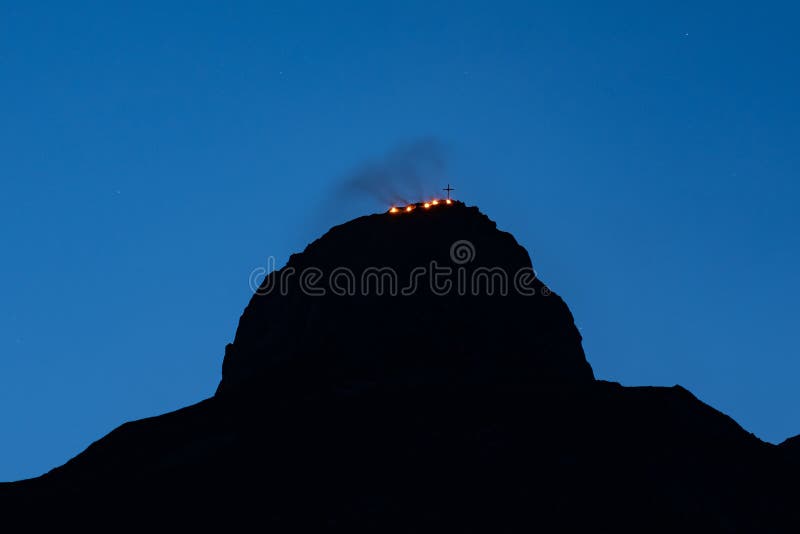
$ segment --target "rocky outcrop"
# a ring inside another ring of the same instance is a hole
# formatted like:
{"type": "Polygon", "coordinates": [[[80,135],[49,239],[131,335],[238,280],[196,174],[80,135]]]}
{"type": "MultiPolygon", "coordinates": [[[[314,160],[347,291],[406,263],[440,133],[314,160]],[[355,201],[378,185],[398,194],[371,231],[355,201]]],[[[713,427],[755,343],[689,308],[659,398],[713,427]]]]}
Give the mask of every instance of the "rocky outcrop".
{"type": "Polygon", "coordinates": [[[329,374],[335,381],[405,383],[463,380],[468,381],[493,380],[500,376],[525,383],[548,382],[584,383],[594,378],[581,346],[581,338],[566,303],[535,277],[529,255],[510,234],[497,229],[495,223],[475,208],[456,203],[404,212],[366,216],[336,227],[290,259],[284,268],[269,275],[244,311],[233,343],[226,348],[220,392],[234,388],[255,376],[272,372],[286,360],[305,361],[310,372],[329,374]],[[313,285],[302,277],[319,276],[313,285]]]}
{"type": "Polygon", "coordinates": [[[0,485],[0,510],[6,523],[25,521],[28,529],[144,524],[148,528],[242,528],[277,531],[462,532],[798,532],[797,437],[777,447],[763,442],[681,387],[628,387],[594,379],[570,313],[563,301],[532,276],[503,296],[480,287],[465,293],[443,293],[426,283],[410,294],[393,296],[362,290],[339,296],[329,274],[338,267],[360,279],[371,267],[390,267],[403,285],[415,268],[436,263],[468,278],[490,267],[510,277],[532,270],[527,252],[476,209],[457,204],[441,209],[363,217],[331,230],[264,283],[243,314],[233,343],[228,346],[217,395],[175,412],[122,425],[64,465],[36,479],[0,485]],[[298,278],[309,269],[320,269],[316,283],[304,288],[298,278]],[[293,270],[296,278],[269,292],[270,284],[293,270]],[[323,288],[323,297],[308,293],[323,288]]]}

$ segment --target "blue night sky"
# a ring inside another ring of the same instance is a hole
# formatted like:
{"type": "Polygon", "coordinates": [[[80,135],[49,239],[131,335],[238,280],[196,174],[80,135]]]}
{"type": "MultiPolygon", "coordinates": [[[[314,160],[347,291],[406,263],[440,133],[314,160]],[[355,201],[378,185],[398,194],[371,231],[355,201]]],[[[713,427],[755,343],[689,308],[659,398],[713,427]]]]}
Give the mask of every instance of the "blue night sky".
{"type": "Polygon", "coordinates": [[[0,429],[0,481],[34,476],[61,464],[121,423],[182,407],[214,394],[224,352],[250,295],[248,275],[272,254],[282,263],[334,224],[388,207],[372,198],[338,195],[340,181],[356,167],[419,138],[435,139],[446,148],[447,169],[432,186],[453,182],[458,199],[477,205],[528,249],[540,276],[570,304],[596,376],[628,385],[683,385],[763,439],[778,442],[800,432],[800,363],[796,335],[800,317],[800,218],[796,205],[800,199],[800,38],[797,33],[798,9],[794,2],[567,2],[424,2],[131,2],[0,2],[0,429]]]}

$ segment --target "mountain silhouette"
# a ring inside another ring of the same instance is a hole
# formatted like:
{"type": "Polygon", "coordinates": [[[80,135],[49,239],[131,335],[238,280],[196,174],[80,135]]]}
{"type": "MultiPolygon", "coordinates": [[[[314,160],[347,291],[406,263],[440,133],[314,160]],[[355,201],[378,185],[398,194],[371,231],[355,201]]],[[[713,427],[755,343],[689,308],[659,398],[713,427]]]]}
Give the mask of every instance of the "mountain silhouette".
{"type": "Polygon", "coordinates": [[[357,218],[332,229],[263,280],[242,315],[233,342],[226,347],[219,387],[212,397],[175,412],[123,424],[64,465],[34,479],[0,485],[0,508],[6,516],[35,525],[135,522],[204,527],[213,524],[285,531],[613,531],[796,532],[800,527],[797,480],[800,473],[800,436],[776,446],[762,441],[681,387],[628,387],[595,379],[566,303],[536,277],[527,251],[475,207],[442,203],[357,218]]]}
{"type": "Polygon", "coordinates": [[[510,234],[497,230],[496,225],[476,209],[457,202],[396,214],[382,214],[362,217],[332,229],[300,254],[292,255],[285,267],[267,278],[242,315],[234,342],[227,347],[219,393],[274,371],[285,362],[305,365],[309,373],[327,373],[328,379],[339,382],[411,384],[417,382],[502,379],[523,382],[589,382],[594,378],[581,346],[581,338],[565,303],[535,278],[525,285],[530,295],[514,290],[514,279],[533,272],[529,255],[510,234]],[[311,291],[303,291],[301,276],[315,269],[322,275],[311,291]]]}

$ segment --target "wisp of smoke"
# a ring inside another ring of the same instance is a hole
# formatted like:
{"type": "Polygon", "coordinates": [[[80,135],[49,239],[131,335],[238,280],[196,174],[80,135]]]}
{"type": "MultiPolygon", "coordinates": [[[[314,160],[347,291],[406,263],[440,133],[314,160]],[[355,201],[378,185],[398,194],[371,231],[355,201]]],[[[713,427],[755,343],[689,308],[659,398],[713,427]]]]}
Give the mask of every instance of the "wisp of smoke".
{"type": "Polygon", "coordinates": [[[379,159],[366,162],[345,178],[338,193],[343,196],[361,195],[370,197],[386,205],[415,202],[423,200],[439,189],[438,184],[444,177],[446,168],[444,148],[440,142],[431,138],[423,138],[395,148],[379,159]]]}
{"type": "Polygon", "coordinates": [[[359,201],[366,200],[378,203],[380,211],[387,210],[388,206],[420,201],[442,195],[442,188],[446,180],[446,162],[444,146],[434,138],[421,138],[392,149],[382,157],[367,161],[342,177],[334,184],[317,208],[308,212],[300,241],[309,240],[333,224],[341,223],[343,217],[355,217],[363,207],[359,201]]]}

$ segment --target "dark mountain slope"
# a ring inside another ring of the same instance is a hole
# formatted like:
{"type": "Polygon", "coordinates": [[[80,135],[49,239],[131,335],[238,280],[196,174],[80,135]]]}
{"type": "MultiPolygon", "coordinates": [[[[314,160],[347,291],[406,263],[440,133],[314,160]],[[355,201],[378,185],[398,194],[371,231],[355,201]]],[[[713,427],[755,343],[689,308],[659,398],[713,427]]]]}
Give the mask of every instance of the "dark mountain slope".
{"type": "MultiPolygon", "coordinates": [[[[434,294],[429,286],[409,296],[365,295],[312,297],[290,283],[284,295],[255,295],[244,312],[234,342],[227,348],[222,382],[216,396],[176,412],[123,425],[66,464],[37,479],[0,486],[0,505],[5,517],[52,525],[176,522],[184,527],[237,526],[277,531],[608,531],[794,532],[800,524],[796,511],[798,466],[787,458],[786,448],[765,444],[682,388],[626,387],[593,379],[571,316],[563,301],[536,280],[527,284],[536,295],[434,294]]],[[[454,204],[439,211],[365,217],[336,228],[291,259],[287,267],[329,269],[343,265],[360,275],[368,266],[391,266],[402,274],[433,260],[471,272],[482,266],[497,266],[509,274],[530,266],[526,251],[475,209],[454,204]],[[475,253],[472,262],[451,261],[451,244],[469,240],[475,253]]]]}
{"type": "Polygon", "coordinates": [[[522,280],[533,272],[529,256],[510,234],[497,230],[495,224],[475,208],[458,203],[405,213],[371,215],[334,228],[289,260],[287,266],[262,283],[263,295],[255,294],[243,314],[233,343],[226,348],[220,392],[242,382],[286,359],[306,360],[316,373],[324,369],[349,382],[354,380],[405,383],[451,380],[455,377],[481,379],[502,374],[527,382],[588,382],[594,377],[581,347],[581,339],[568,308],[558,296],[550,293],[538,279],[522,280]],[[322,276],[313,289],[326,292],[324,297],[302,290],[301,275],[316,270],[322,276]],[[378,270],[394,281],[382,283],[383,296],[372,276],[378,270]],[[336,290],[352,287],[343,297],[335,294],[336,290]],[[525,295],[515,289],[515,279],[519,287],[534,295],[525,295]],[[280,279],[288,280],[285,291],[280,291],[280,279]],[[414,287],[406,296],[402,290],[414,287]],[[507,294],[499,296],[504,286],[507,294]]]}

